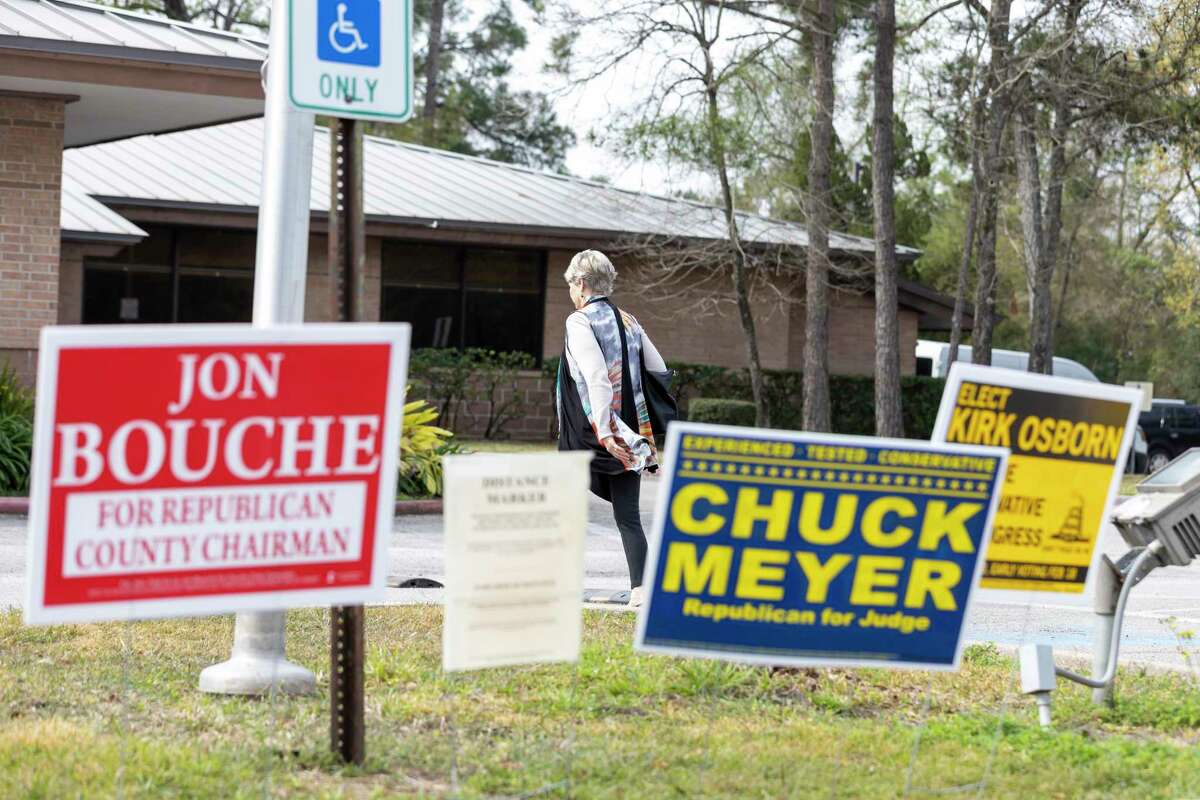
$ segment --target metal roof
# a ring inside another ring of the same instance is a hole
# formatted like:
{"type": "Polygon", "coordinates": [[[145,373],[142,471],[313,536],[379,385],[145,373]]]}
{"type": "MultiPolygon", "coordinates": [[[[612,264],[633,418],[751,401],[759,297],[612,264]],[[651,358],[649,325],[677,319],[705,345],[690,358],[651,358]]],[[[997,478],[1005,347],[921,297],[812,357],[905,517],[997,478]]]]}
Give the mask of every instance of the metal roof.
{"type": "Polygon", "coordinates": [[[65,175],[62,180],[60,226],[63,238],[70,240],[103,241],[118,243],[131,243],[139,240],[147,235],[145,231],[89,196],[76,181],[65,175]]]}
{"type": "MultiPolygon", "coordinates": [[[[368,220],[429,227],[472,228],[554,234],[645,234],[713,240],[727,237],[721,209],[692,201],[618,189],[605,184],[375,137],[365,137],[364,198],[368,220]]],[[[90,194],[107,202],[225,210],[253,210],[259,203],[263,123],[257,119],[173,133],[152,135],[67,150],[62,168],[90,194]]],[[[753,243],[808,246],[805,226],[749,214],[738,215],[743,238],[753,243]]],[[[328,131],[318,127],[313,151],[313,176],[329,175],[328,131]]],[[[867,254],[875,252],[872,240],[833,233],[830,246],[839,251],[867,254]]],[[[315,212],[328,211],[328,188],[319,177],[313,184],[309,207],[315,212]]],[[[918,251],[902,247],[897,250],[902,257],[914,257],[918,251]]]]}
{"type": "Polygon", "coordinates": [[[160,61],[174,63],[257,69],[266,54],[266,40],[238,33],[219,31],[195,25],[72,0],[0,0],[0,47],[81,54],[116,55],[126,59],[160,61]]]}

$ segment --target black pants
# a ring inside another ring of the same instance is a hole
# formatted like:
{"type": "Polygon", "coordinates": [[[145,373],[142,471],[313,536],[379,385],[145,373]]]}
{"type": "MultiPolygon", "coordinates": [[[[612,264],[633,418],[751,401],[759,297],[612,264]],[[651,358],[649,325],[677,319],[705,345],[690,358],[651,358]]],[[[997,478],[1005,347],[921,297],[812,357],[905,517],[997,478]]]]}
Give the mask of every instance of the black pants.
{"type": "Polygon", "coordinates": [[[614,518],[622,540],[630,575],[631,587],[637,587],[642,585],[648,548],[647,539],[642,526],[640,515],[640,475],[632,472],[626,472],[613,476],[603,476],[603,481],[613,507],[614,518]]]}

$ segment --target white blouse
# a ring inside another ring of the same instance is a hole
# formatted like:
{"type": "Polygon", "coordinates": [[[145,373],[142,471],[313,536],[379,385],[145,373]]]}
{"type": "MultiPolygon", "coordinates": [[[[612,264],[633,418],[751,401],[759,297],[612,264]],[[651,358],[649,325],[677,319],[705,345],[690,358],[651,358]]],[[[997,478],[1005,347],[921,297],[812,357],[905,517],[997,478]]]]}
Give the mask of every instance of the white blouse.
{"type": "MultiPolygon", "coordinates": [[[[576,379],[583,378],[587,385],[593,425],[597,431],[609,431],[613,397],[612,385],[603,353],[592,330],[591,324],[586,314],[576,310],[566,320],[566,345],[568,364],[572,377],[576,379]]],[[[641,337],[641,346],[646,369],[655,372],[664,372],[668,370],[664,360],[644,330],[641,337]]]]}

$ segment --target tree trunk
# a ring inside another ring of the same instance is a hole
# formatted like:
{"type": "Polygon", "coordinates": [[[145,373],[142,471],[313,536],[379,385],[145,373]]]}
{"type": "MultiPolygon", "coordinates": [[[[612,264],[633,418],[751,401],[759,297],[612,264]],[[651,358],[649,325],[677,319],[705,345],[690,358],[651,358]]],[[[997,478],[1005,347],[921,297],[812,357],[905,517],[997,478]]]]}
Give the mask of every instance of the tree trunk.
{"type": "Polygon", "coordinates": [[[746,256],[741,244],[731,184],[729,176],[718,101],[718,88],[715,77],[715,71],[710,51],[705,48],[705,82],[707,101],[707,124],[710,149],[720,185],[724,215],[733,256],[733,284],[740,321],[745,338],[752,394],[756,410],[756,427],[769,427],[769,411],[766,401],[765,382],[757,343],[756,328],[749,300],[746,256]]]}
{"type": "Polygon", "coordinates": [[[1127,150],[1122,158],[1122,167],[1119,186],[1117,217],[1117,232],[1116,245],[1118,250],[1123,250],[1125,245],[1125,228],[1126,198],[1129,164],[1129,154],[1127,150]]]}
{"type": "Polygon", "coordinates": [[[1016,137],[1015,149],[1018,179],[1018,193],[1029,294],[1030,324],[1029,371],[1044,374],[1053,374],[1054,309],[1052,288],[1062,227],[1063,192],[1066,175],[1066,144],[1071,122],[1068,87],[1072,81],[1073,57],[1073,39],[1083,0],[1070,0],[1064,22],[1063,39],[1055,58],[1054,76],[1048,87],[1052,100],[1049,165],[1044,208],[1039,170],[1036,101],[1032,85],[1028,79],[1022,82],[1023,96],[1016,117],[1016,137]]]}
{"type": "Polygon", "coordinates": [[[1042,224],[1041,186],[1035,125],[1034,102],[1028,82],[1023,82],[1025,95],[1019,102],[1014,121],[1014,144],[1023,250],[1029,299],[1030,335],[1028,371],[1049,375],[1052,371],[1050,348],[1051,293],[1052,263],[1048,263],[1042,224]]]}
{"type": "Polygon", "coordinates": [[[440,89],[440,73],[443,44],[443,32],[445,9],[445,0],[431,0],[428,41],[425,68],[425,88],[422,112],[422,143],[428,146],[434,146],[436,142],[436,121],[438,93],[440,89]]]}
{"type": "Polygon", "coordinates": [[[903,437],[903,427],[901,394],[894,184],[895,162],[893,125],[894,103],[894,67],[896,31],[895,0],[878,0],[876,7],[876,39],[874,73],[874,134],[872,168],[875,244],[875,398],[876,436],[903,437]]]}
{"type": "Polygon", "coordinates": [[[831,407],[828,372],[829,235],[832,199],[831,187],[834,95],[833,67],[835,24],[834,0],[817,0],[816,12],[811,22],[809,36],[812,62],[814,111],[810,134],[811,141],[806,216],[808,247],[805,287],[805,334],[803,380],[803,426],[805,430],[826,432],[831,429],[831,407]]]}
{"type": "Polygon", "coordinates": [[[1052,282],[1058,263],[1063,220],[1063,198],[1067,169],[1067,141],[1072,123],[1069,84],[1073,82],[1074,56],[1074,40],[1084,0],[1070,0],[1065,18],[1064,35],[1065,41],[1058,57],[1058,79],[1052,88],[1052,117],[1049,166],[1042,226],[1043,252],[1047,271],[1045,311],[1049,317],[1041,323],[1045,333],[1047,372],[1052,373],[1055,325],[1053,315],[1052,282]]]}
{"type": "Polygon", "coordinates": [[[997,279],[996,262],[997,223],[999,202],[999,187],[1002,168],[1002,140],[1008,114],[1009,26],[1012,0],[993,0],[988,21],[988,33],[991,56],[987,80],[989,104],[985,131],[984,190],[980,202],[979,251],[977,257],[978,280],[976,290],[975,326],[972,350],[972,361],[977,364],[990,365],[995,316],[997,279]]]}
{"type": "Polygon", "coordinates": [[[972,174],[971,193],[965,231],[963,248],[957,277],[954,308],[952,314],[949,353],[947,368],[956,361],[962,340],[968,276],[977,241],[976,232],[979,211],[980,197],[983,191],[983,179],[981,163],[982,156],[977,146],[982,140],[984,109],[983,98],[977,98],[974,104],[972,128],[972,174]]]}
{"type": "Polygon", "coordinates": [[[187,7],[186,0],[164,0],[163,5],[163,9],[166,15],[171,19],[188,22],[192,21],[192,16],[189,12],[187,7]]]}

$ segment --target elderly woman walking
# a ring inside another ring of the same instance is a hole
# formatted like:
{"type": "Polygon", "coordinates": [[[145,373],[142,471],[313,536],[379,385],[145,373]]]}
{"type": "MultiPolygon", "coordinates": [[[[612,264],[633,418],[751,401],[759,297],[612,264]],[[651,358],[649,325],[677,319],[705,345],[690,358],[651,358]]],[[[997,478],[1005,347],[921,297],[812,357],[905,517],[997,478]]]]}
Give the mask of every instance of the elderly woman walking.
{"type": "Polygon", "coordinates": [[[643,600],[642,584],[648,544],[640,519],[640,474],[658,470],[657,454],[642,382],[642,369],[665,373],[666,363],[637,321],[610,301],[617,270],[603,253],[588,249],[574,255],[564,275],[576,311],[567,317],[564,353],[560,363],[557,385],[557,399],[560,434],[559,450],[593,450],[591,492],[612,504],[615,521],[620,532],[630,574],[631,589],[630,606],[639,607],[643,600]]]}

